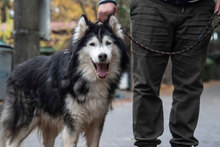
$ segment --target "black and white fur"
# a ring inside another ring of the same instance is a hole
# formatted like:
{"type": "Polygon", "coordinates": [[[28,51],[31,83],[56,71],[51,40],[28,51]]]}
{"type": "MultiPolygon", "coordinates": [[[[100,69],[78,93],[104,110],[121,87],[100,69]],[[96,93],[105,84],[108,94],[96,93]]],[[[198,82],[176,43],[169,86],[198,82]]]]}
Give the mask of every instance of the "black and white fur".
{"type": "Polygon", "coordinates": [[[42,132],[43,140],[44,147],[53,147],[55,139],[61,131],[64,147],[76,147],[79,135],[83,134],[86,139],[88,147],[98,147],[104,123],[105,117],[111,106],[111,102],[116,88],[119,82],[121,74],[125,70],[128,63],[128,59],[125,45],[123,41],[123,34],[120,25],[115,16],[111,15],[103,24],[97,23],[91,23],[84,15],[80,19],[78,25],[73,36],[73,40],[67,52],[60,52],[51,56],[39,56],[25,62],[17,67],[9,78],[7,87],[8,92],[1,118],[2,147],[18,147],[33,129],[37,128],[42,132]]]}

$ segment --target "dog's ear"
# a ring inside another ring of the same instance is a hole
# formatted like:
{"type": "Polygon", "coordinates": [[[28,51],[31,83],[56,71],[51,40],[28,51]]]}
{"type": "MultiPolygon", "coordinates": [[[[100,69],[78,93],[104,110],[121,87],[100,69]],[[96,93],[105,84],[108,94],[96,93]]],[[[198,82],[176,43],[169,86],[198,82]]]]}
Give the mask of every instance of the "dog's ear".
{"type": "Polygon", "coordinates": [[[106,21],[105,23],[107,23],[112,29],[115,35],[123,40],[124,40],[124,37],[122,28],[118,21],[118,20],[114,15],[110,15],[106,21]]]}
{"type": "Polygon", "coordinates": [[[74,35],[73,36],[73,40],[76,40],[82,38],[85,34],[85,33],[89,26],[89,21],[85,15],[82,15],[78,22],[78,24],[76,28],[75,29],[74,35]]]}

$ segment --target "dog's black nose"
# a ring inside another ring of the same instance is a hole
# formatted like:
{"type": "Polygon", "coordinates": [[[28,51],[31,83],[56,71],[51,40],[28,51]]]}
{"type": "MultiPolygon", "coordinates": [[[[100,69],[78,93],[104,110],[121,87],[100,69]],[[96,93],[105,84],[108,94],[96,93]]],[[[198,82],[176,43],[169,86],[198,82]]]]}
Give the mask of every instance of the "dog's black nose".
{"type": "Polygon", "coordinates": [[[104,61],[107,59],[107,54],[103,53],[98,55],[99,60],[103,62],[104,61]]]}

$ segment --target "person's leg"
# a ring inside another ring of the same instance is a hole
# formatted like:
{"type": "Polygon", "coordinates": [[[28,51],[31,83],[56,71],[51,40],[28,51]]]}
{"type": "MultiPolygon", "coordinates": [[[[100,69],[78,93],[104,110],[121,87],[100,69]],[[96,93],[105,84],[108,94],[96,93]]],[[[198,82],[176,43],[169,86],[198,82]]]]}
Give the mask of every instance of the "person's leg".
{"type": "Polygon", "coordinates": [[[163,132],[163,113],[162,102],[159,96],[159,92],[160,88],[161,80],[168,61],[168,56],[143,56],[133,53],[133,75],[134,87],[133,91],[134,95],[133,102],[133,128],[134,134],[136,141],[135,145],[142,147],[143,144],[146,147],[150,146],[154,147],[161,142],[157,139],[163,132]]]}
{"type": "MultiPolygon", "coordinates": [[[[135,145],[142,147],[154,147],[161,142],[157,139],[163,132],[163,113],[162,102],[159,95],[160,86],[163,74],[165,70],[168,60],[169,56],[157,54],[152,52],[149,52],[144,49],[133,43],[132,42],[133,68],[133,90],[134,94],[133,101],[133,130],[134,136],[136,140],[135,145]]],[[[132,36],[138,41],[144,44],[156,49],[165,51],[169,51],[172,46],[173,38],[173,27],[174,23],[172,19],[174,14],[172,8],[164,6],[164,3],[160,1],[150,0],[145,1],[141,0],[131,0],[131,24],[132,36]]]]}
{"type": "Polygon", "coordinates": [[[201,77],[202,75],[202,68],[205,62],[205,56],[196,56],[192,57],[177,55],[172,56],[172,69],[174,89],[173,96],[173,102],[171,111],[170,116],[170,130],[173,136],[173,140],[172,138],[171,143],[174,147],[176,143],[179,147],[179,145],[198,145],[198,140],[194,136],[194,131],[197,124],[199,112],[200,96],[202,92],[203,88],[201,77]]]}
{"type": "MultiPolygon", "coordinates": [[[[174,88],[173,98],[173,102],[170,117],[170,130],[172,134],[173,138],[170,142],[173,147],[189,147],[198,145],[198,140],[194,137],[194,133],[197,123],[199,114],[200,96],[203,90],[202,77],[202,73],[206,58],[207,54],[207,46],[209,41],[209,37],[204,40],[197,46],[193,49],[185,53],[178,55],[174,55],[171,57],[172,61],[172,73],[174,88]]],[[[213,12],[214,8],[214,2],[209,0],[204,0],[200,2],[185,7],[183,13],[179,15],[179,25],[176,32],[176,38],[175,51],[183,49],[189,46],[196,41],[200,34],[204,31],[213,12]]]]}

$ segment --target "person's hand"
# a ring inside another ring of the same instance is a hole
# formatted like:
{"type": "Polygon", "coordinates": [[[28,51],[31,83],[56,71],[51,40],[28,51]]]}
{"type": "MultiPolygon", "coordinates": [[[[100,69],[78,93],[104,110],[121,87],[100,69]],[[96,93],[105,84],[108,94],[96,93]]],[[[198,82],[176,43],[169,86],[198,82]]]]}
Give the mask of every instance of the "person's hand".
{"type": "Polygon", "coordinates": [[[220,10],[220,0],[218,0],[216,1],[215,12],[218,11],[219,11],[218,13],[217,15],[219,20],[220,18],[220,12],[219,8],[220,10]]]}
{"type": "Polygon", "coordinates": [[[115,14],[116,12],[116,5],[114,3],[108,2],[109,3],[104,3],[99,6],[98,11],[98,19],[100,22],[104,22],[108,17],[110,14],[115,14]]]}

